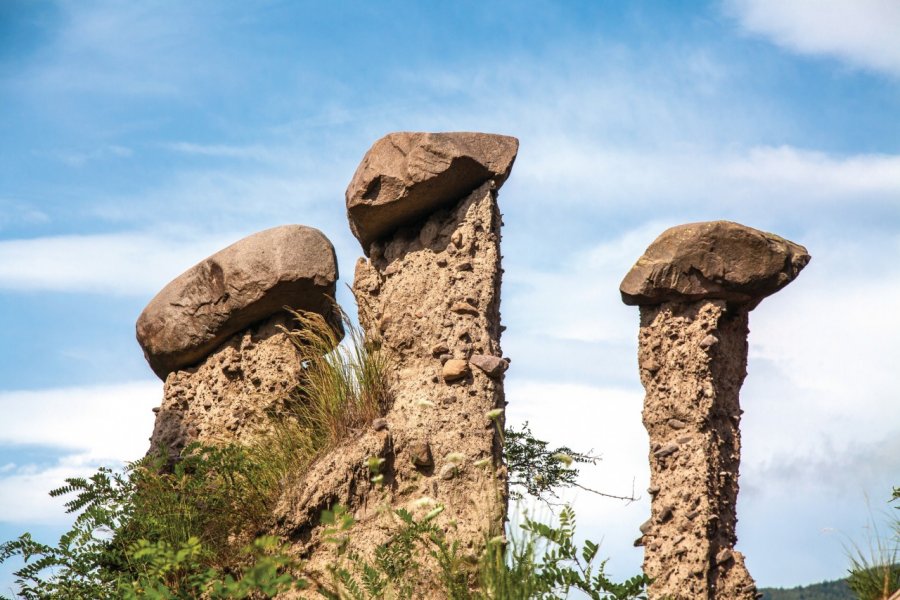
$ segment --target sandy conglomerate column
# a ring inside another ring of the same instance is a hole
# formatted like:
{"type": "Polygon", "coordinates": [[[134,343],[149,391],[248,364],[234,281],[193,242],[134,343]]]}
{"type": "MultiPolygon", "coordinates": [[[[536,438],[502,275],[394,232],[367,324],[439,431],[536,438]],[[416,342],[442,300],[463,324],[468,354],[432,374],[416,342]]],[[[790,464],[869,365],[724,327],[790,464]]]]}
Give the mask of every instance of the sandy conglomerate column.
{"type": "MultiPolygon", "coordinates": [[[[358,304],[359,322],[369,338],[378,341],[389,362],[388,384],[391,403],[384,417],[316,462],[298,485],[282,499],[278,512],[287,534],[304,545],[310,571],[322,570],[330,558],[322,549],[318,517],[322,509],[338,503],[348,508],[356,520],[349,543],[353,551],[367,556],[390,539],[398,524],[390,517],[397,508],[407,509],[419,518],[439,505],[445,507],[435,521],[459,547],[459,553],[476,561],[487,538],[502,532],[507,493],[497,421],[492,421],[487,413],[504,406],[503,377],[507,366],[500,349],[501,218],[495,193],[510,172],[519,143],[512,137],[477,133],[393,133],[376,142],[363,159],[346,192],[350,225],[368,257],[357,261],[353,291],[358,304]],[[381,484],[374,484],[366,462],[371,456],[384,459],[381,484]]],[[[440,598],[442,590],[421,588],[416,597],[440,598]]]]}
{"type": "Polygon", "coordinates": [[[665,231],[648,249],[621,284],[623,301],[640,306],[639,362],[641,379],[646,391],[643,420],[650,437],[651,517],[641,528],[642,536],[637,543],[645,546],[644,572],[654,580],[649,590],[651,600],[753,600],[757,595],[756,585],[745,567],[743,555],[734,549],[740,453],[740,388],[746,375],[747,359],[748,314],[762,299],[787,285],[810,260],[805,248],[777,237],[727,221],[685,225],[665,231]]]}
{"type": "Polygon", "coordinates": [[[343,331],[334,311],[333,297],[338,274],[334,250],[329,240],[318,230],[300,225],[284,225],[253,234],[205,259],[169,283],[149,302],[136,323],[137,338],[153,371],[165,381],[163,402],[157,410],[150,450],[164,449],[174,457],[191,441],[218,443],[250,441],[271,423],[266,413],[284,400],[301,379],[302,371],[295,347],[278,325],[291,325],[285,306],[320,313],[339,331],[343,331]]]}
{"type": "Polygon", "coordinates": [[[487,537],[501,533],[506,507],[506,482],[502,469],[502,450],[496,425],[486,414],[505,405],[502,380],[506,365],[500,349],[501,218],[495,192],[509,175],[519,144],[513,137],[478,133],[395,133],[378,140],[364,157],[347,190],[348,214],[352,229],[369,258],[358,260],[353,288],[363,329],[379,340],[392,366],[389,384],[393,403],[385,418],[395,457],[389,474],[392,507],[410,507],[425,498],[445,507],[438,521],[463,550],[476,558],[487,537]]]}
{"type": "Polygon", "coordinates": [[[390,476],[398,491],[391,501],[397,507],[408,507],[419,499],[430,498],[446,507],[440,522],[453,525],[452,537],[471,553],[485,541],[486,536],[499,534],[506,506],[505,480],[494,478],[492,468],[501,466],[502,451],[494,423],[486,416],[489,411],[505,406],[502,379],[505,367],[500,348],[500,218],[492,186],[486,183],[448,212],[428,218],[417,236],[398,235],[357,264],[354,290],[359,306],[360,322],[367,331],[377,332],[393,367],[389,382],[393,404],[385,418],[392,438],[396,459],[390,476]],[[488,468],[474,466],[487,460],[488,468]]]}

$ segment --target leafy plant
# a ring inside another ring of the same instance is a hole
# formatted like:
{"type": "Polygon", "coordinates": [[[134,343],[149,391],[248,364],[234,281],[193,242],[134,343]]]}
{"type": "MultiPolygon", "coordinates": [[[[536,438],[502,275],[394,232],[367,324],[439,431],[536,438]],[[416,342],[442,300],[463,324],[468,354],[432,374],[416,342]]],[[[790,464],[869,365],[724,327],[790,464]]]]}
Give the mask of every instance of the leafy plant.
{"type": "Polygon", "coordinates": [[[20,596],[28,600],[45,598],[102,599],[114,597],[116,576],[111,568],[128,564],[128,556],[113,540],[114,533],[130,520],[133,510],[132,498],[135,489],[131,468],[129,473],[117,473],[102,467],[90,479],[72,478],[66,480],[66,485],[51,491],[50,495],[55,497],[75,493],[76,497],[65,504],[68,513],[80,512],[69,531],[63,534],[55,547],[37,542],[28,533],[0,545],[0,563],[14,556],[20,556],[26,564],[14,573],[20,596]],[[52,576],[44,578],[46,571],[53,571],[52,576]]]}
{"type": "Polygon", "coordinates": [[[596,465],[601,458],[589,452],[585,453],[577,452],[566,446],[551,449],[547,442],[534,437],[527,421],[517,430],[508,426],[503,432],[504,452],[509,474],[510,496],[513,500],[520,500],[527,494],[548,503],[557,497],[557,490],[565,488],[576,487],[597,495],[624,500],[635,500],[634,496],[622,496],[610,494],[588,488],[578,483],[579,468],[572,466],[578,464],[596,465]]]}
{"type": "Polygon", "coordinates": [[[514,536],[503,550],[503,540],[497,540],[490,544],[482,562],[480,599],[501,600],[547,600],[567,597],[573,588],[596,600],[613,600],[646,599],[645,591],[649,580],[643,573],[620,583],[613,582],[605,574],[606,561],[595,564],[599,545],[588,540],[580,548],[574,541],[576,523],[574,510],[568,505],[560,511],[558,527],[527,518],[521,526],[524,535],[514,536]]]}
{"type": "MultiPolygon", "coordinates": [[[[395,511],[401,525],[388,542],[376,550],[372,562],[352,553],[332,567],[332,584],[318,588],[319,593],[330,600],[371,600],[383,598],[406,600],[425,590],[440,590],[451,600],[547,600],[565,598],[575,588],[595,600],[637,600],[646,598],[645,590],[649,580],[642,574],[621,583],[612,582],[605,574],[605,561],[595,563],[599,546],[587,540],[580,549],[575,543],[575,515],[571,507],[562,508],[557,527],[529,519],[521,526],[522,533],[508,543],[504,537],[494,538],[487,543],[476,572],[459,556],[458,548],[433,521],[444,508],[437,506],[418,521],[406,510],[395,511]],[[428,567],[429,560],[437,569],[428,567]]],[[[354,522],[341,506],[322,515],[330,541],[345,547],[354,522]]]]}
{"type": "Polygon", "coordinates": [[[192,443],[170,470],[164,468],[166,460],[162,454],[131,463],[120,474],[103,467],[90,478],[68,478],[65,485],[49,492],[55,497],[75,494],[65,505],[67,512],[77,514],[71,529],[62,535],[56,547],[35,542],[28,533],[0,546],[0,563],[13,556],[20,556],[27,564],[15,572],[20,598],[65,598],[98,600],[121,597],[123,584],[132,583],[152,597],[163,589],[175,590],[214,581],[221,570],[257,573],[275,559],[246,551],[244,545],[254,539],[249,532],[259,529],[271,510],[277,478],[253,454],[238,446],[211,447],[192,443]]]}
{"type": "Polygon", "coordinates": [[[262,536],[242,550],[247,557],[247,566],[236,573],[226,573],[205,565],[204,556],[207,552],[197,538],[192,538],[176,547],[163,542],[153,544],[142,539],[132,547],[132,556],[140,570],[136,578],[119,580],[117,594],[124,600],[172,600],[185,598],[238,599],[257,597],[261,594],[268,598],[293,589],[303,589],[308,586],[305,580],[294,578],[290,572],[299,569],[299,564],[287,555],[287,549],[274,537],[262,536]]]}

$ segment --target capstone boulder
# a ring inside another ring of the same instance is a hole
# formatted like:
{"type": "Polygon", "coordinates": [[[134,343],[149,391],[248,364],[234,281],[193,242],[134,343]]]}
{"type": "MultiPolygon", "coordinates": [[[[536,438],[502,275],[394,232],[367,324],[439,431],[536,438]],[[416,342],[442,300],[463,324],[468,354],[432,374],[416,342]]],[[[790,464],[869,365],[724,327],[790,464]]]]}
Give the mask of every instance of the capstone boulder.
{"type": "Polygon", "coordinates": [[[713,221],[680,225],[666,230],[652,243],[622,281],[620,288],[623,302],[629,305],[653,305],[665,302],[690,302],[702,299],[720,299],[755,306],[759,301],[783,288],[794,279],[810,260],[810,256],[804,247],[772,234],[728,221],[713,221]]]}
{"type": "Polygon", "coordinates": [[[441,208],[454,205],[488,180],[494,180],[495,190],[504,183],[510,172],[518,150],[518,140],[513,137],[493,134],[466,132],[441,133],[398,132],[389,134],[375,142],[363,158],[346,191],[347,208],[351,229],[368,256],[371,243],[389,235],[399,228],[423,219],[441,208]]]}
{"type": "Polygon", "coordinates": [[[338,271],[333,245],[319,230],[301,225],[284,225],[253,234],[216,253],[188,270],[171,282],[153,298],[138,318],[136,326],[137,338],[152,369],[163,380],[173,371],[197,364],[233,335],[260,321],[283,311],[284,306],[324,314],[338,331],[341,325],[334,314],[333,300],[338,271]]]}

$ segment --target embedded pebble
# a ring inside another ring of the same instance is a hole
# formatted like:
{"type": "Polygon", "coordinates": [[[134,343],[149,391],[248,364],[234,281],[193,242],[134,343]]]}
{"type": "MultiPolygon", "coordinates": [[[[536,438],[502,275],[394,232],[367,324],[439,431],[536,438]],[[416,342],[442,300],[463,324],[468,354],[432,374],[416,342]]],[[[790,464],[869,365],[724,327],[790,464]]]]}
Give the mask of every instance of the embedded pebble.
{"type": "Polygon", "coordinates": [[[459,359],[449,359],[443,364],[442,373],[444,381],[448,383],[462,379],[468,376],[470,372],[470,369],[467,361],[459,359]]]}
{"type": "Polygon", "coordinates": [[[671,443],[662,447],[654,452],[654,456],[661,458],[668,456],[675,453],[679,450],[679,445],[676,443],[671,443]]]}
{"type": "Polygon", "coordinates": [[[433,459],[430,444],[426,441],[421,441],[419,442],[414,442],[409,446],[409,451],[412,463],[417,467],[426,468],[433,466],[433,459]]]}
{"type": "Polygon", "coordinates": [[[497,378],[505,372],[508,366],[507,362],[502,358],[490,355],[477,354],[473,354],[470,359],[470,363],[486,373],[490,378],[497,378]]]}
{"type": "Polygon", "coordinates": [[[699,344],[701,348],[706,349],[718,343],[718,338],[710,334],[705,337],[699,344]]]}

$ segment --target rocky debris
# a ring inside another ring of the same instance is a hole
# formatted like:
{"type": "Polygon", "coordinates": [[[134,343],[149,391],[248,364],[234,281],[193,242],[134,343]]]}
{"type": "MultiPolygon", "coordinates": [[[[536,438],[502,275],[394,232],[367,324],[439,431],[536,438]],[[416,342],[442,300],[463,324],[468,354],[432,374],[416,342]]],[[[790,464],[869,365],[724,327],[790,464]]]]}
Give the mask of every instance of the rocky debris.
{"type": "Polygon", "coordinates": [[[469,375],[470,371],[467,361],[459,359],[450,359],[443,362],[442,373],[442,377],[445,382],[449,383],[463,379],[469,375]]]}
{"type": "Polygon", "coordinates": [[[301,225],[284,225],[253,234],[218,252],[191,268],[171,282],[153,298],[138,318],[136,326],[137,338],[152,369],[163,381],[173,371],[196,365],[232,336],[282,311],[285,306],[319,313],[327,316],[337,330],[341,324],[333,315],[333,300],[338,272],[333,245],[320,231],[301,225]]]}
{"type": "MultiPolygon", "coordinates": [[[[399,132],[389,134],[374,143],[364,157],[346,191],[347,210],[351,228],[368,256],[372,242],[388,236],[401,227],[424,219],[442,208],[451,207],[487,181],[493,181],[496,190],[504,183],[510,172],[518,150],[518,140],[512,137],[492,134],[464,132],[444,133],[399,132]]],[[[435,226],[421,226],[418,236],[423,246],[428,246],[437,234],[435,226]]],[[[473,263],[462,260],[454,262],[454,270],[463,271],[474,269],[473,263]]]]}
{"type": "Polygon", "coordinates": [[[658,237],[624,280],[621,289],[625,303],[640,305],[639,355],[640,377],[646,392],[643,419],[650,441],[652,527],[637,542],[644,546],[644,572],[654,580],[649,589],[651,599],[753,600],[758,592],[739,551],[734,551],[740,446],[740,420],[739,391],[746,375],[748,314],[764,297],[787,285],[810,260],[805,249],[791,242],[732,223],[715,222],[674,227],[658,237]]]}
{"type": "Polygon", "coordinates": [[[783,288],[794,279],[811,259],[806,248],[778,236],[728,221],[713,221],[681,225],[668,229],[655,240],[625,277],[620,287],[623,301],[629,305],[648,305],[666,302],[688,302],[703,299],[720,299],[752,305],[783,288]]]}
{"type": "Polygon", "coordinates": [[[410,443],[409,452],[412,463],[417,467],[424,468],[434,467],[434,463],[430,445],[427,441],[419,441],[411,444],[410,443]]]}
{"type": "Polygon", "coordinates": [[[439,475],[441,479],[445,480],[449,480],[455,478],[459,473],[459,465],[453,463],[449,463],[442,466],[439,475]]]}
{"type": "Polygon", "coordinates": [[[481,370],[490,377],[494,378],[498,378],[505,372],[508,367],[508,363],[502,358],[490,355],[474,354],[469,359],[470,364],[475,366],[481,370]]]}

